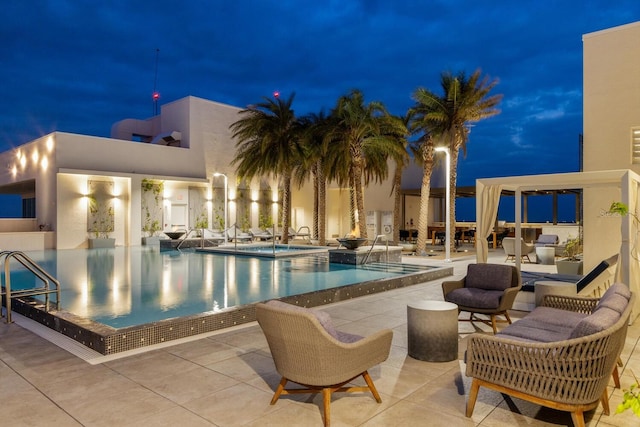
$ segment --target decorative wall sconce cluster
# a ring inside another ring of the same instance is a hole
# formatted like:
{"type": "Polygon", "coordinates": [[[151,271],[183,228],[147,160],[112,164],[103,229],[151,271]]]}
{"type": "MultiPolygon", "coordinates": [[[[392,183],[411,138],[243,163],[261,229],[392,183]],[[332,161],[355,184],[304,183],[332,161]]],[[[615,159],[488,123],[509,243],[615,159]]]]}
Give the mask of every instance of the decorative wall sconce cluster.
{"type": "MultiPolygon", "coordinates": [[[[25,149],[20,149],[16,150],[16,158],[15,163],[8,165],[11,175],[15,178],[20,170],[24,171],[27,167],[29,163],[29,157],[34,168],[39,168],[44,171],[48,170],[49,163],[48,156],[40,151],[37,146],[34,147],[29,156],[25,149]]],[[[53,151],[54,143],[54,138],[50,135],[45,143],[46,152],[50,153],[53,151]]]]}

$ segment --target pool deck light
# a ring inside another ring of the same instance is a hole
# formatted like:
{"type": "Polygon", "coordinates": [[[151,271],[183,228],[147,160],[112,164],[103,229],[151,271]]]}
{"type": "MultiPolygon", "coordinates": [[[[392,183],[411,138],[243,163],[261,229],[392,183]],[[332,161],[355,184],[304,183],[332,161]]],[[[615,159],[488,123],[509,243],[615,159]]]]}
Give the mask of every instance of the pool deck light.
{"type": "Polygon", "coordinates": [[[446,235],[445,246],[445,262],[451,262],[450,253],[450,238],[451,224],[450,187],[450,180],[451,176],[450,167],[450,153],[448,147],[436,147],[434,151],[440,152],[444,152],[446,156],[446,193],[445,197],[446,209],[446,223],[445,229],[446,235]]]}

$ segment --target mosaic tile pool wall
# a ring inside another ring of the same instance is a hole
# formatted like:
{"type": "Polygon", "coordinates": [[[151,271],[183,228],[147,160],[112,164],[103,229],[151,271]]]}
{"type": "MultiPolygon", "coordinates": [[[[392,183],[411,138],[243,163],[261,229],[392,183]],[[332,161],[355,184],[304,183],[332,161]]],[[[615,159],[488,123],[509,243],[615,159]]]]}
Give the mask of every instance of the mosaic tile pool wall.
{"type": "MultiPolygon", "coordinates": [[[[196,315],[164,320],[152,323],[117,329],[86,319],[62,310],[45,311],[43,304],[29,298],[11,300],[13,310],[75,340],[101,354],[108,355],[156,344],[218,330],[255,321],[255,303],[231,308],[216,312],[208,312],[196,315]]],[[[443,267],[397,277],[382,279],[302,294],[280,298],[284,302],[307,307],[314,307],[414,285],[453,275],[453,267],[443,267]]]]}

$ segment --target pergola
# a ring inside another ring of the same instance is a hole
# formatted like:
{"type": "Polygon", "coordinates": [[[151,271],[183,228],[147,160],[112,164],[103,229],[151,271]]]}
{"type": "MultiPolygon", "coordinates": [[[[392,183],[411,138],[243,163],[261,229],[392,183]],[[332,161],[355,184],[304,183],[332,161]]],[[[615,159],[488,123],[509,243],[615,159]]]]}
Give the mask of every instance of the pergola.
{"type": "MultiPolygon", "coordinates": [[[[522,234],[522,195],[527,192],[538,191],[582,190],[584,198],[583,214],[584,252],[585,268],[594,266],[600,261],[609,257],[612,251],[619,251],[620,259],[616,275],[617,280],[627,284],[634,293],[640,289],[640,261],[635,247],[639,224],[629,215],[614,220],[603,215],[613,200],[625,203],[632,212],[639,212],[638,195],[640,183],[640,175],[630,170],[611,170],[609,171],[598,171],[491,178],[476,180],[476,234],[481,237],[477,239],[477,262],[487,262],[488,244],[486,239],[492,231],[496,218],[501,195],[505,191],[513,192],[515,196],[515,235],[517,240],[522,234]]],[[[520,270],[520,246],[516,244],[516,265],[520,270]]],[[[633,311],[638,315],[638,303],[633,311]]]]}

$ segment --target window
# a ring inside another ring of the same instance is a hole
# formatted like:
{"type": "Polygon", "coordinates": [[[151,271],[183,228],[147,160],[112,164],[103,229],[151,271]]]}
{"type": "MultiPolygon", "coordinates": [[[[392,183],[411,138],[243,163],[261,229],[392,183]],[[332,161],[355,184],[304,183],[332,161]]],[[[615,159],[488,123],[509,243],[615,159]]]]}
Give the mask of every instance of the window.
{"type": "Polygon", "coordinates": [[[22,201],[22,217],[25,218],[36,218],[36,199],[34,198],[23,198],[22,201]]]}
{"type": "Polygon", "coordinates": [[[640,127],[632,127],[631,130],[632,153],[632,164],[640,164],[640,127]]]}

